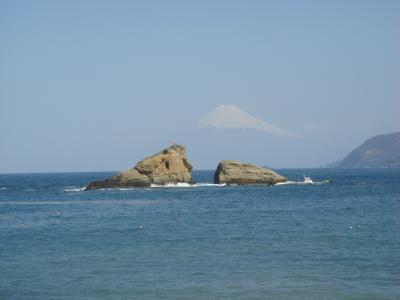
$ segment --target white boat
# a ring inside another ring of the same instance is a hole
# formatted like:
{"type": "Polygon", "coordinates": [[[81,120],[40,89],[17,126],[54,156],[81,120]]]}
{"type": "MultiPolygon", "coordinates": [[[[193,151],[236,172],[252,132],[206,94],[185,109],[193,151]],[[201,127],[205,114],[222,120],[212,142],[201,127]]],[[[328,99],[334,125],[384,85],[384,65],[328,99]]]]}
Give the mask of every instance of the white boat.
{"type": "Polygon", "coordinates": [[[304,175],[303,174],[304,178],[304,184],[314,184],[313,180],[311,178],[304,175]]]}

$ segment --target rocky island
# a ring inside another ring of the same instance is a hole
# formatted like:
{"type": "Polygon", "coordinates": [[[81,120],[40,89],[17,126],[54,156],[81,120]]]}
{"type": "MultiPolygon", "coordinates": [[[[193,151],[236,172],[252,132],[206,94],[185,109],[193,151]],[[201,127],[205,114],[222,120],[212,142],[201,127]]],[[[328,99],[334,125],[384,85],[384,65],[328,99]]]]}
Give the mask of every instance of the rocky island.
{"type": "Polygon", "coordinates": [[[135,167],[125,171],[123,171],[105,180],[92,182],[87,186],[85,190],[93,190],[105,188],[119,188],[142,187],[147,187],[153,184],[157,184],[162,185],[170,183],[192,183],[192,166],[186,157],[185,152],[185,147],[180,145],[173,145],[170,147],[165,149],[158,153],[144,159],[138,162],[135,167]]]}
{"type": "Polygon", "coordinates": [[[287,178],[280,175],[273,171],[269,169],[256,166],[252,164],[247,163],[243,163],[239,161],[231,160],[225,160],[220,162],[215,173],[214,179],[214,183],[220,184],[224,183],[229,184],[236,184],[240,185],[253,184],[264,184],[271,185],[279,182],[283,182],[287,181],[287,178]]]}

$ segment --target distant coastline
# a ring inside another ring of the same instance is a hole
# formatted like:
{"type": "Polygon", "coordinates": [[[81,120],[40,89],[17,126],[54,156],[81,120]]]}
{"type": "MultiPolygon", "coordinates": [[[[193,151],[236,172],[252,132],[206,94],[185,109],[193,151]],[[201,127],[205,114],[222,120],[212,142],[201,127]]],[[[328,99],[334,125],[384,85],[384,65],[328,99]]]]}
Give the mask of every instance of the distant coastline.
{"type": "Polygon", "coordinates": [[[379,169],[384,168],[400,168],[400,132],[394,132],[394,133],[378,135],[367,140],[361,145],[352,151],[342,160],[325,165],[326,168],[368,168],[372,169],[375,168],[379,169]]]}

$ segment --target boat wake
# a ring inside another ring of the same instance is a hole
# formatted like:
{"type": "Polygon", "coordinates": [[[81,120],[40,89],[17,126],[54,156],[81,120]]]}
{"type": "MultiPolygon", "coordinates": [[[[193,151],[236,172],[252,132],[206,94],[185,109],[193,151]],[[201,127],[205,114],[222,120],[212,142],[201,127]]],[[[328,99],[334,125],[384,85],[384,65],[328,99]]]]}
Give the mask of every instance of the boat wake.
{"type": "Polygon", "coordinates": [[[69,186],[71,187],[66,187],[64,188],[64,192],[81,192],[85,190],[86,188],[86,186],[81,187],[69,186]]]}
{"type": "Polygon", "coordinates": [[[330,180],[318,181],[314,181],[309,177],[304,175],[304,181],[289,181],[276,183],[275,186],[286,185],[320,185],[327,184],[333,182],[330,180]]]}

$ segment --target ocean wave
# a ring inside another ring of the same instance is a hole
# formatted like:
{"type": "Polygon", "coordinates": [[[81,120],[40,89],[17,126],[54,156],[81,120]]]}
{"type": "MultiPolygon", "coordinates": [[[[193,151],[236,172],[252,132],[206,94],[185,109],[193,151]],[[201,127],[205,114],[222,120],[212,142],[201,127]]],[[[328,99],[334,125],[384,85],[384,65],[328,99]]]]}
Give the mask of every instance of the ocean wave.
{"type": "MultiPolygon", "coordinates": [[[[151,184],[149,188],[183,188],[204,187],[219,187],[226,186],[226,184],[203,183],[197,183],[193,184],[185,183],[168,183],[163,185],[159,184],[151,184]]],[[[136,187],[133,187],[129,188],[105,188],[97,189],[100,191],[130,191],[139,189],[141,188],[136,187]]],[[[72,186],[68,186],[64,188],[64,192],[80,192],[85,191],[86,187],[87,186],[80,187],[72,186]]]]}
{"type": "Polygon", "coordinates": [[[91,204],[100,205],[140,205],[157,204],[160,202],[157,200],[88,200],[66,201],[56,201],[58,200],[53,201],[49,200],[50,201],[3,201],[5,202],[0,201],[0,205],[93,205],[91,204]]]}

